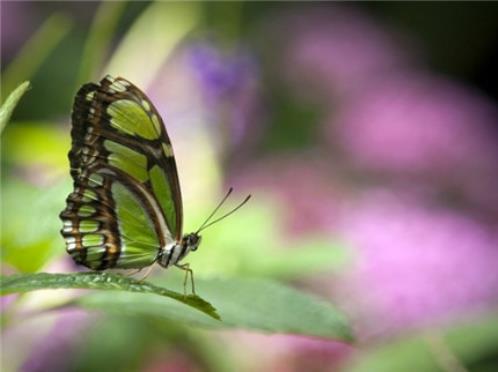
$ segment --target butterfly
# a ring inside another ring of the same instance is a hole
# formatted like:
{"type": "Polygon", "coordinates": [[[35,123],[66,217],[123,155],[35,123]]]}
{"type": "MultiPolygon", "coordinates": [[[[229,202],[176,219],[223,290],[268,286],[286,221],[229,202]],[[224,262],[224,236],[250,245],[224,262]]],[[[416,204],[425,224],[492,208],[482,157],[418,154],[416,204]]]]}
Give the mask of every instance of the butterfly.
{"type": "Polygon", "coordinates": [[[112,268],[139,269],[150,266],[156,262],[164,268],[176,266],[186,271],[184,288],[190,273],[193,294],[195,294],[193,273],[188,264],[179,262],[191,252],[197,250],[201,241],[200,231],[234,212],[249,200],[250,195],[232,211],[208,223],[231,193],[231,189],[197,231],[184,235],[182,231],[183,217],[182,200],[176,164],[172,146],[161,117],[152,103],[142,91],[126,79],[107,75],[98,83],[89,83],[82,86],[76,94],[72,114],[72,145],[68,155],[74,188],[66,200],[66,208],[59,214],[63,224],[61,232],[66,244],[66,249],[76,263],[94,270],[104,270],[112,268]]]}

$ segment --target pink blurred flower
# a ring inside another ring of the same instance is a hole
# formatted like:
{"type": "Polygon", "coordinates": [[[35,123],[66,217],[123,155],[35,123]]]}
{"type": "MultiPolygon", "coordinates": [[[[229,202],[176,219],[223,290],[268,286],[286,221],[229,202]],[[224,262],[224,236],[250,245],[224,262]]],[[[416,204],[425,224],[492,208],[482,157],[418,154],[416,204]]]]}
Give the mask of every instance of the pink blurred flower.
{"type": "Polygon", "coordinates": [[[383,171],[409,173],[425,173],[450,176],[458,172],[470,175],[480,170],[497,169],[498,163],[498,110],[483,97],[454,83],[423,74],[411,74],[382,79],[364,87],[363,91],[341,106],[341,115],[327,128],[330,141],[335,143],[338,135],[343,147],[357,164],[368,169],[383,171]]]}
{"type": "Polygon", "coordinates": [[[448,192],[460,199],[484,209],[498,211],[498,134],[498,109],[484,97],[455,83],[426,74],[414,73],[407,75],[393,76],[389,79],[383,78],[365,85],[363,90],[341,104],[338,117],[335,112],[325,130],[329,145],[340,145],[350,158],[352,166],[361,172],[382,174],[388,182],[394,178],[429,184],[443,192],[448,192]]]}
{"type": "Polygon", "coordinates": [[[178,350],[168,351],[165,356],[163,350],[160,355],[153,356],[150,360],[146,360],[145,365],[140,369],[144,372],[198,372],[202,371],[201,367],[195,361],[192,355],[188,355],[183,352],[178,350]]]}
{"type": "Polygon", "coordinates": [[[275,27],[286,40],[282,41],[287,44],[282,58],[286,75],[294,82],[302,85],[305,80],[307,85],[311,82],[326,92],[334,96],[346,93],[353,89],[361,88],[364,82],[376,76],[390,73],[394,70],[404,68],[412,63],[413,58],[407,47],[407,41],[400,38],[399,33],[391,32],[381,26],[365,14],[361,12],[341,6],[325,9],[319,6],[311,10],[307,9],[306,13],[291,14],[279,21],[275,22],[275,27]]]}
{"type": "Polygon", "coordinates": [[[307,157],[303,155],[287,158],[275,159],[266,159],[245,168],[239,169],[238,173],[232,175],[227,182],[239,190],[249,190],[255,198],[268,196],[275,197],[279,204],[284,226],[290,232],[295,234],[323,232],[329,233],[334,231],[340,211],[341,199],[346,193],[341,186],[333,180],[330,166],[317,157],[307,157]]]}
{"type": "Polygon", "coordinates": [[[340,367],[348,358],[354,350],[351,346],[341,343],[327,340],[289,335],[283,335],[281,336],[276,336],[274,342],[281,342],[285,345],[285,349],[279,354],[278,353],[272,362],[270,370],[281,372],[317,371],[315,372],[338,370],[340,367]]]}
{"type": "Polygon", "coordinates": [[[342,282],[336,284],[342,294],[341,298],[352,308],[359,320],[359,333],[365,335],[382,334],[425,325],[493,307],[498,303],[498,229],[483,224],[473,218],[450,211],[427,207],[420,200],[396,197],[380,191],[358,201],[344,217],[343,234],[357,254],[358,261],[355,267],[342,282]]]}
{"type": "Polygon", "coordinates": [[[312,371],[331,371],[338,370],[343,363],[347,362],[350,355],[354,352],[354,348],[347,344],[324,339],[292,335],[275,334],[271,335],[262,334],[246,331],[223,331],[222,336],[229,348],[233,348],[233,354],[238,358],[237,364],[245,366],[250,370],[273,371],[277,372],[312,371]],[[244,355],[240,355],[240,350],[244,350],[244,355]],[[258,355],[257,359],[252,358],[253,355],[258,355]]]}
{"type": "Polygon", "coordinates": [[[496,215],[498,211],[498,140],[498,110],[494,104],[480,94],[455,83],[422,71],[412,43],[401,42],[399,34],[387,29],[360,12],[343,6],[332,8],[318,6],[305,14],[294,12],[274,21],[270,27],[281,41],[283,72],[296,94],[306,101],[317,101],[322,104],[326,119],[324,124],[325,142],[332,157],[339,153],[345,155],[343,167],[355,170],[389,183],[418,183],[417,188],[431,189],[434,196],[439,199],[442,194],[461,204],[483,209],[496,215]]]}

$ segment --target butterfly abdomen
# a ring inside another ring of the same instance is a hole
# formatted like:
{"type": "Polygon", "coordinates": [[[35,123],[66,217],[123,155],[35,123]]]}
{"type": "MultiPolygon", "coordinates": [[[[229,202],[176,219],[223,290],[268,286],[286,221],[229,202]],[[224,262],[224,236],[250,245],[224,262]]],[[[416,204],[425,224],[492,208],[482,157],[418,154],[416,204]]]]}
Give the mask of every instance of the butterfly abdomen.
{"type": "Polygon", "coordinates": [[[192,233],[184,236],[181,241],[172,243],[166,247],[162,248],[157,257],[158,263],[162,266],[166,268],[170,266],[175,265],[181,261],[190,251],[195,251],[198,247],[202,238],[196,233],[192,233]]]}
{"type": "Polygon", "coordinates": [[[158,262],[162,267],[166,268],[176,264],[178,262],[185,256],[186,245],[178,243],[174,243],[161,250],[158,256],[158,262]]]}

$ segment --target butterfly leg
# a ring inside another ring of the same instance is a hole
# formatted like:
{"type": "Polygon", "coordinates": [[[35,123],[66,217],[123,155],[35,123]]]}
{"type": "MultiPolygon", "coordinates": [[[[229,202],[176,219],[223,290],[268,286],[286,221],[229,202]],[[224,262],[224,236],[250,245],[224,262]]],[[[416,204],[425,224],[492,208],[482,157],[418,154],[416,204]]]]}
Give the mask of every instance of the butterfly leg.
{"type": "Polygon", "coordinates": [[[186,272],[184,282],[184,293],[185,297],[187,295],[187,291],[186,289],[188,277],[190,274],[191,282],[192,294],[196,295],[195,290],[194,278],[192,269],[190,269],[189,263],[184,263],[186,264],[176,264],[177,267],[185,271],[186,272]]]}
{"type": "Polygon", "coordinates": [[[144,282],[146,278],[150,275],[151,272],[154,267],[154,265],[152,265],[148,267],[147,270],[142,278],[137,281],[141,282],[144,282]]]}
{"type": "Polygon", "coordinates": [[[134,275],[137,274],[143,270],[143,268],[139,268],[139,269],[134,270],[136,271],[129,272],[124,274],[124,276],[128,276],[129,277],[134,275]]]}

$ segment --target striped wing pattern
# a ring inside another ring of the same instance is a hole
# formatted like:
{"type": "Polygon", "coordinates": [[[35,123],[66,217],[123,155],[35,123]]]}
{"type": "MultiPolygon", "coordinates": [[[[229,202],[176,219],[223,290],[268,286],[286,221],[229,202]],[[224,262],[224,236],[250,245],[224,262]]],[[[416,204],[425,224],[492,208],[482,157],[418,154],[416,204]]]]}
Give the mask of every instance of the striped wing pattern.
{"type": "Polygon", "coordinates": [[[156,259],[160,248],[172,242],[181,240],[182,226],[182,203],[176,167],[171,144],[160,116],[148,98],[136,87],[126,79],[107,76],[99,84],[89,83],[81,87],[75,98],[72,117],[72,146],[69,156],[74,189],[67,199],[66,209],[60,214],[63,224],[62,234],[66,242],[67,251],[77,263],[99,270],[115,267],[126,268],[140,268],[152,264],[156,259]]]}

